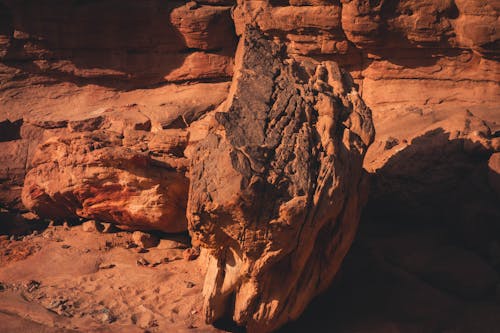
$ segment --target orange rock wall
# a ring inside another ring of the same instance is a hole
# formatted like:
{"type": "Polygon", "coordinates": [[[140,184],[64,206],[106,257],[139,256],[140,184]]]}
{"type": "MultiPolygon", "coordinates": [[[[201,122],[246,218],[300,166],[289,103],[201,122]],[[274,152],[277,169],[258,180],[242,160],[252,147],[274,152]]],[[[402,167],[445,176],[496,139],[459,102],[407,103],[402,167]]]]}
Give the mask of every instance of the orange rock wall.
{"type": "Polygon", "coordinates": [[[472,133],[466,123],[484,123],[485,127],[475,129],[493,139],[493,147],[500,125],[498,102],[500,97],[499,32],[499,2],[492,0],[408,0],[269,0],[255,1],[241,0],[165,1],[153,0],[135,1],[45,0],[29,2],[2,0],[0,6],[0,147],[4,152],[0,169],[2,201],[15,202],[37,145],[55,133],[62,121],[91,118],[103,111],[102,107],[122,109],[135,104],[152,122],[151,132],[159,131],[183,117],[183,110],[197,116],[181,126],[186,126],[220,104],[229,87],[221,83],[231,81],[236,43],[246,24],[257,25],[270,36],[285,42],[288,54],[304,63],[314,65],[323,60],[334,60],[350,71],[366,104],[372,109],[377,136],[367,156],[366,169],[376,170],[392,152],[385,149],[387,140],[409,141],[423,131],[446,123],[446,132],[472,133]],[[196,88],[201,81],[208,87],[196,88]]]}

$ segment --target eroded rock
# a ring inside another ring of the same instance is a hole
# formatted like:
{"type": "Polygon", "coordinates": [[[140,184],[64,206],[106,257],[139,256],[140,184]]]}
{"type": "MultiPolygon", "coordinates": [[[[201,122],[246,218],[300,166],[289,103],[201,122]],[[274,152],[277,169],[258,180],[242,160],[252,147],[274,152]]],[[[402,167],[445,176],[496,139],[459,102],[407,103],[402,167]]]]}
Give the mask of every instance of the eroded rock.
{"type": "Polygon", "coordinates": [[[82,230],[85,232],[100,232],[104,230],[104,229],[103,225],[98,222],[94,220],[90,220],[83,223],[82,224],[82,230]]]}
{"type": "Polygon", "coordinates": [[[135,231],[132,235],[132,239],[135,244],[141,248],[147,249],[156,246],[159,242],[159,238],[151,234],[139,231],[135,231]]]}
{"type": "Polygon", "coordinates": [[[224,112],[215,113],[216,124],[192,152],[188,214],[189,227],[194,242],[208,250],[208,269],[204,289],[206,321],[212,322],[228,314],[240,325],[245,325],[249,332],[268,332],[299,316],[311,299],[330,284],[354,237],[365,192],[361,165],[364,155],[374,136],[370,112],[354,88],[350,76],[333,62],[324,62],[317,66],[305,67],[288,58],[282,45],[272,41],[255,28],[248,28],[240,43],[236,58],[237,69],[224,112]]]}
{"type": "Polygon", "coordinates": [[[185,210],[187,197],[188,181],[184,174],[187,163],[182,154],[187,138],[185,131],[180,129],[167,130],[157,134],[142,129],[149,129],[141,116],[133,117],[133,110],[128,110],[128,116],[121,117],[120,121],[116,120],[112,111],[101,116],[70,122],[66,131],[50,138],[37,148],[32,161],[33,167],[27,174],[24,183],[22,199],[25,206],[38,213],[42,217],[63,218],[82,217],[117,224],[123,228],[149,230],[160,230],[168,232],[178,232],[186,230],[185,210]]]}
{"type": "Polygon", "coordinates": [[[63,79],[91,81],[114,85],[130,85],[134,87],[170,81],[223,78],[229,78],[232,73],[232,54],[236,44],[228,6],[203,6],[199,9],[186,6],[184,1],[172,1],[146,0],[141,2],[131,1],[118,1],[74,3],[48,0],[27,4],[6,0],[0,6],[0,58],[13,62],[27,72],[44,73],[63,79]],[[181,23],[176,12],[184,16],[181,23]],[[45,8],[54,8],[50,12],[45,8]]]}

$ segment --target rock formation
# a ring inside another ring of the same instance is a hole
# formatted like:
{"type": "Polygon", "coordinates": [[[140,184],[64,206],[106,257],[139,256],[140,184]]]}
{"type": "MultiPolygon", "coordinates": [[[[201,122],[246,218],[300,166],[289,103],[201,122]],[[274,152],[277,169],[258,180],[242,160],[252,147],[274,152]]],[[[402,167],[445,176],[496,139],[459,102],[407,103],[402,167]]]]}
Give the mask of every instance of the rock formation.
{"type": "Polygon", "coordinates": [[[364,159],[363,168],[371,174],[371,191],[363,220],[377,229],[386,222],[392,227],[433,225],[458,238],[453,241],[484,257],[493,257],[500,240],[499,176],[500,122],[499,3],[495,0],[207,0],[79,1],[51,0],[29,1],[0,0],[0,207],[14,215],[30,209],[52,219],[88,218],[115,223],[129,229],[179,231],[187,229],[186,206],[194,241],[210,251],[210,273],[205,290],[207,318],[214,321],[226,311],[240,324],[271,329],[298,315],[312,297],[328,285],[351,241],[364,195],[359,166],[371,139],[369,122],[355,116],[364,112],[362,100],[371,111],[377,134],[364,159]],[[235,49],[248,25],[258,27],[266,36],[253,32],[255,40],[235,49]],[[249,72],[251,53],[272,59],[249,72]],[[324,183],[323,174],[330,164],[336,178],[333,184],[324,183]],[[251,303],[254,285],[263,298],[251,303]],[[194,178],[188,203],[189,174],[203,178],[194,178]],[[273,291],[281,297],[278,303],[269,302],[273,291]],[[313,224],[311,215],[301,218],[301,213],[317,211],[313,224]],[[276,274],[285,277],[275,289],[276,274]],[[295,239],[300,252],[285,239],[295,239]],[[336,198],[326,212],[329,196],[336,198]],[[320,247],[337,243],[337,249],[320,247]],[[254,44],[263,47],[247,52],[254,44]],[[315,202],[317,190],[324,194],[315,202]]]}
{"type": "MultiPolygon", "coordinates": [[[[8,0],[0,2],[0,142],[0,151],[5,152],[0,157],[0,205],[9,209],[26,210],[20,199],[25,176],[33,166],[31,162],[38,145],[59,134],[69,121],[97,118],[107,109],[120,110],[127,114],[132,104],[150,121],[152,133],[178,128],[182,129],[222,102],[227,94],[227,81],[231,79],[235,46],[237,41],[230,15],[230,3],[223,1],[209,1],[202,6],[182,1],[166,1],[150,0],[138,2],[106,1],[102,2],[45,0],[35,3],[23,3],[8,0]]],[[[117,133],[112,129],[101,134],[113,136],[117,133]]],[[[157,139],[158,144],[164,135],[160,133],[157,139]]],[[[126,149],[129,143],[125,140],[122,144],[126,149]]],[[[57,147],[53,144],[44,148],[57,147]]],[[[177,215],[185,214],[180,210],[177,215]]]]}
{"type": "Polygon", "coordinates": [[[151,125],[150,120],[132,107],[125,110],[105,112],[101,115],[94,118],[69,122],[67,127],[57,135],[50,138],[38,147],[32,161],[32,168],[26,175],[22,196],[24,205],[42,217],[65,219],[79,217],[95,219],[134,229],[152,230],[160,230],[168,232],[178,232],[186,230],[185,212],[188,182],[182,172],[188,164],[182,154],[187,142],[187,132],[179,129],[172,129],[153,135],[149,132],[151,125]]]}
{"type": "Polygon", "coordinates": [[[208,250],[208,270],[204,287],[206,319],[211,322],[230,314],[238,324],[246,326],[249,332],[268,332],[299,316],[311,299],[330,284],[354,237],[365,190],[362,174],[363,157],[374,136],[370,112],[354,88],[349,74],[343,71],[333,62],[325,62],[317,66],[305,67],[287,57],[282,44],[276,44],[254,28],[248,28],[241,40],[236,59],[236,70],[229,96],[223,111],[215,114],[216,123],[206,138],[197,145],[191,156],[188,216],[190,231],[195,241],[208,250]]]}
{"type": "Polygon", "coordinates": [[[29,4],[5,0],[0,8],[2,14],[0,52],[4,61],[25,72],[71,81],[98,82],[105,85],[135,87],[175,81],[229,78],[232,74],[232,58],[236,41],[228,6],[209,5],[201,7],[181,1],[148,0],[139,2],[131,1],[124,2],[115,0],[102,2],[80,1],[76,3],[56,0],[44,0],[29,4]]]}

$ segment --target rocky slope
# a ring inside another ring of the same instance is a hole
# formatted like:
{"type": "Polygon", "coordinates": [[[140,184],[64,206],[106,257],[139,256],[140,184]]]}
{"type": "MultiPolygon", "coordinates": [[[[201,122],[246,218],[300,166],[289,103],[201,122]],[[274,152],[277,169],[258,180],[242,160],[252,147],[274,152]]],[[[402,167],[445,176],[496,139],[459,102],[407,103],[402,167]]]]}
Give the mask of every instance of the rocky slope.
{"type": "MultiPolygon", "coordinates": [[[[378,228],[404,240],[421,227],[434,229],[461,251],[473,253],[482,262],[498,272],[495,250],[500,244],[499,174],[500,125],[499,5],[497,1],[461,0],[424,1],[376,0],[288,0],[113,1],[76,1],[62,0],[20,1],[0,0],[0,206],[12,212],[23,212],[28,208],[53,219],[93,218],[114,223],[128,229],[161,230],[171,232],[186,230],[190,163],[196,168],[189,158],[204,159],[195,147],[208,136],[216,123],[213,110],[227,111],[233,103],[241,68],[235,67],[237,43],[248,25],[260,27],[268,40],[284,46],[276,58],[286,55],[293,70],[306,69],[296,75],[306,88],[317,66],[335,62],[353,77],[353,86],[372,114],[377,136],[365,155],[364,168],[371,176],[371,190],[361,224],[361,233],[378,228]]],[[[369,232],[368,243],[384,248],[380,235],[369,232]]],[[[494,286],[484,290],[472,292],[482,300],[494,286]]],[[[419,267],[409,271],[427,279],[419,267]]],[[[211,178],[209,169],[199,174],[211,178]]],[[[200,225],[211,226],[210,218],[200,225]]]]}

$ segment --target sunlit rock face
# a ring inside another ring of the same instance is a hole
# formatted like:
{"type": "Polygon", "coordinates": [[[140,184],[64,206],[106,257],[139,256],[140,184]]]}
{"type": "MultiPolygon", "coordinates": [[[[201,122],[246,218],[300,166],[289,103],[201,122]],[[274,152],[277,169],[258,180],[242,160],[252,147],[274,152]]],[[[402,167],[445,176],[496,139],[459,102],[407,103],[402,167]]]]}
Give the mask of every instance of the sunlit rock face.
{"type": "Polygon", "coordinates": [[[245,325],[250,332],[267,332],[299,316],[310,300],[330,284],[354,237],[366,188],[361,174],[363,157],[374,136],[371,113],[353,86],[351,77],[334,62],[327,61],[315,66],[304,67],[287,56],[284,45],[275,43],[256,29],[248,28],[241,39],[236,58],[236,70],[229,97],[221,112],[216,112],[213,126],[207,137],[197,145],[191,156],[188,212],[189,228],[194,240],[208,251],[208,270],[204,287],[206,319],[211,322],[229,314],[239,325],[245,325]]]}
{"type": "MultiPolygon", "coordinates": [[[[189,125],[220,104],[228,95],[228,82],[232,79],[236,45],[247,24],[257,26],[268,35],[286,45],[287,54],[300,64],[334,61],[351,74],[360,95],[373,112],[373,120],[378,130],[372,156],[380,156],[380,150],[391,137],[402,142],[422,133],[405,132],[406,123],[423,124],[450,118],[453,130],[462,131],[461,116],[466,111],[487,123],[490,133],[496,133],[500,121],[497,103],[499,97],[498,32],[498,5],[493,1],[397,1],[274,0],[252,1],[212,0],[192,2],[178,1],[74,1],[46,0],[34,2],[3,0],[0,4],[0,123],[2,133],[0,148],[7,153],[0,157],[0,200],[5,207],[23,209],[20,194],[37,145],[53,134],[57,126],[38,124],[93,117],[108,108],[122,108],[134,104],[152,121],[152,132],[181,126],[199,140],[206,130],[188,130],[189,125]]],[[[373,165],[383,163],[382,159],[370,159],[373,165]]]]}
{"type": "Polygon", "coordinates": [[[186,229],[185,206],[187,199],[187,182],[185,171],[167,163],[151,166],[149,160],[156,160],[158,154],[169,157],[170,161],[180,158],[189,136],[189,125],[217,106],[226,98],[233,71],[234,55],[237,39],[230,13],[231,1],[207,1],[199,5],[182,1],[70,1],[50,0],[23,2],[6,0],[0,2],[0,149],[4,153],[0,157],[0,205],[10,209],[34,209],[59,216],[93,216],[146,229],[177,230],[186,229]],[[168,147],[170,138],[178,136],[183,143],[174,148],[175,154],[168,148],[133,147],[134,143],[116,127],[96,126],[78,130],[84,138],[66,135],[68,122],[109,118],[110,109],[118,120],[141,117],[140,122],[149,123],[149,127],[137,128],[137,136],[147,136],[144,146],[154,142],[168,147]],[[68,202],[55,194],[69,186],[82,186],[88,181],[92,189],[68,202]],[[119,171],[113,161],[119,157],[129,161],[129,150],[144,155],[143,164],[127,164],[119,171]],[[50,200],[24,194],[24,205],[20,195],[28,173],[25,194],[36,188],[46,194],[50,200]],[[128,185],[111,191],[103,187],[101,181],[128,185]],[[121,205],[107,203],[125,198],[142,198],[135,202],[123,201],[121,205]],[[70,151],[63,162],[55,149],[65,149],[70,151]],[[102,155],[100,148],[95,151],[84,151],[88,145],[110,150],[102,155]],[[51,164],[60,163],[50,173],[39,171],[51,164]],[[141,176],[136,180],[127,167],[138,169],[141,176]],[[172,211],[170,195],[175,197],[176,212],[172,211]],[[88,173],[97,174],[97,170],[106,174],[95,179],[88,173]],[[99,198],[89,206],[86,196],[99,198]],[[59,209],[53,211],[54,206],[65,206],[64,213],[59,209]],[[41,155],[55,160],[42,162],[41,155]],[[99,212],[87,208],[96,206],[99,202],[99,212]],[[93,171],[86,167],[87,162],[92,165],[93,171]],[[64,179],[73,173],[73,180],[64,179]],[[143,198],[151,196],[149,203],[143,198]],[[176,225],[173,229],[166,224],[176,225]],[[35,166],[37,171],[29,172],[35,166]]]}
{"type": "Polygon", "coordinates": [[[169,232],[180,232],[186,229],[185,212],[188,182],[183,173],[187,164],[182,152],[187,142],[187,134],[184,130],[173,129],[154,134],[149,131],[151,124],[148,118],[135,110],[127,110],[126,117],[120,112],[106,112],[95,118],[69,122],[66,128],[61,128],[58,134],[51,137],[36,149],[32,162],[32,168],[26,175],[22,196],[24,205],[42,217],[57,219],[87,218],[113,223],[129,229],[158,230],[169,232]]]}

